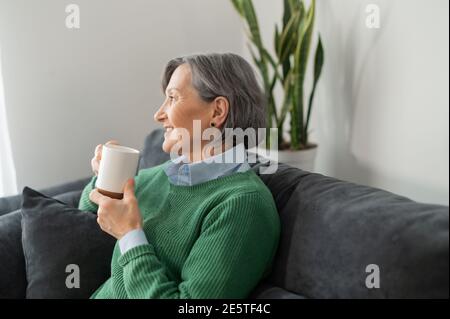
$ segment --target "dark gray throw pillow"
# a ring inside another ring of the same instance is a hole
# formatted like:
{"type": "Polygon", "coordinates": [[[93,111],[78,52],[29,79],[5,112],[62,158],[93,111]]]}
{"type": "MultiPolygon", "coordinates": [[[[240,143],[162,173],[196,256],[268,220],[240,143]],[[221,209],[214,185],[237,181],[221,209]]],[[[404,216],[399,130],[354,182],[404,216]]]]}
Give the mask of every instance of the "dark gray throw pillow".
{"type": "Polygon", "coordinates": [[[20,209],[1,216],[0,217],[0,299],[10,299],[25,298],[26,284],[26,280],[25,265],[21,242],[21,218],[20,209]]]}
{"type": "Polygon", "coordinates": [[[27,287],[26,292],[26,298],[89,298],[94,291],[110,276],[110,264],[112,253],[116,240],[101,230],[97,223],[95,213],[82,211],[54,198],[49,197],[25,186],[22,195],[22,243],[26,266],[27,287]]]}

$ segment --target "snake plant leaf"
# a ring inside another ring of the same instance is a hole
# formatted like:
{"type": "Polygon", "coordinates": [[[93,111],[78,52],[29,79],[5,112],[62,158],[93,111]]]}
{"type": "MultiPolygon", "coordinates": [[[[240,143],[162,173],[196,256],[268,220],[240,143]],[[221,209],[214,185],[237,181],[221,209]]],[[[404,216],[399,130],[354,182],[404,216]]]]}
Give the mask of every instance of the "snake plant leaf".
{"type": "MultiPolygon", "coordinates": [[[[283,21],[283,25],[282,32],[280,36],[280,38],[284,36],[285,38],[287,33],[289,28],[292,28],[293,18],[292,20],[293,13],[292,15],[291,5],[291,1],[293,0],[284,0],[284,6],[283,21]]],[[[276,49],[277,54],[278,52],[278,56],[281,56],[280,52],[281,50],[281,46],[277,44],[276,49]]]]}
{"type": "MultiPolygon", "coordinates": [[[[285,30],[288,23],[291,18],[292,14],[292,0],[284,0],[284,4],[283,23],[283,30],[285,30]]],[[[275,46],[275,51],[279,60],[281,65],[282,65],[283,73],[285,79],[290,69],[290,60],[288,59],[281,60],[279,52],[281,52],[280,41],[277,42],[275,46]]],[[[293,34],[294,39],[295,38],[295,34],[293,34]]]]}
{"type": "Polygon", "coordinates": [[[283,79],[279,71],[278,70],[278,65],[267,50],[265,48],[262,52],[264,56],[269,62],[272,67],[273,73],[273,78],[270,87],[270,92],[272,92],[275,86],[277,80],[283,81],[283,79]]]}
{"type": "MultiPolygon", "coordinates": [[[[275,25],[274,38],[274,45],[275,53],[279,52],[278,51],[280,39],[280,35],[278,27],[278,25],[275,25]]],[[[279,57],[278,55],[277,53],[277,57],[279,57]]]]}
{"type": "Polygon", "coordinates": [[[295,35],[298,29],[298,25],[300,17],[299,12],[295,12],[291,17],[288,23],[282,32],[280,38],[280,42],[277,54],[280,58],[281,62],[285,60],[292,54],[292,50],[295,48],[297,40],[295,35]]]}
{"type": "Polygon", "coordinates": [[[307,14],[306,19],[301,22],[299,28],[299,33],[300,39],[299,39],[295,55],[295,64],[298,69],[299,73],[303,73],[304,76],[304,70],[306,70],[307,61],[309,54],[312,36],[313,27],[314,23],[315,7],[315,0],[312,0],[311,5],[309,9],[307,14]]]}
{"type": "Polygon", "coordinates": [[[284,0],[284,5],[283,22],[283,29],[284,29],[288,22],[292,14],[292,12],[291,7],[292,9],[291,1],[293,0],[284,0]]]}
{"type": "Polygon", "coordinates": [[[248,45],[248,49],[256,66],[257,66],[260,70],[262,66],[261,65],[261,61],[257,58],[256,54],[253,49],[251,45],[249,43],[248,45]]]}
{"type": "Polygon", "coordinates": [[[299,13],[300,15],[300,20],[302,20],[304,18],[305,14],[305,8],[302,0],[289,0],[289,4],[291,12],[291,16],[292,15],[295,13],[299,13]]]}
{"type": "Polygon", "coordinates": [[[241,2],[244,13],[246,19],[253,39],[254,44],[258,47],[260,51],[263,47],[258,21],[253,4],[252,0],[244,0],[241,2]]]}
{"type": "Polygon", "coordinates": [[[324,62],[324,52],[320,35],[319,34],[319,38],[315,56],[314,71],[314,80],[312,90],[310,94],[308,107],[306,123],[304,129],[304,135],[307,141],[308,132],[308,128],[310,120],[311,113],[313,101],[318,81],[321,75],[322,69],[324,62]]]}
{"type": "Polygon", "coordinates": [[[323,65],[324,63],[324,52],[322,43],[320,35],[319,36],[318,44],[317,46],[315,58],[314,71],[314,83],[317,84],[321,74],[323,65]]]}
{"type": "Polygon", "coordinates": [[[306,12],[305,11],[305,7],[303,1],[299,1],[299,7],[298,7],[299,9],[301,18],[303,19],[303,16],[304,18],[306,12]]]}
{"type": "MultiPolygon", "coordinates": [[[[311,43],[314,22],[315,6],[315,0],[312,1],[305,20],[300,25],[300,40],[299,40],[295,55],[294,76],[295,76],[294,99],[293,113],[295,113],[293,117],[295,119],[294,123],[293,134],[297,134],[297,136],[290,136],[296,142],[306,144],[306,138],[303,134],[304,130],[304,103],[303,99],[304,89],[303,85],[305,76],[311,43]],[[295,120],[297,123],[295,126],[295,120]]],[[[300,145],[296,143],[295,147],[300,147],[300,145]]]]}
{"type": "MultiPolygon", "coordinates": [[[[292,94],[292,103],[290,104],[291,124],[290,136],[291,138],[291,150],[300,150],[300,133],[301,127],[299,126],[300,120],[300,115],[298,101],[301,96],[299,90],[297,82],[293,87],[292,94]]],[[[292,76],[296,76],[295,72],[292,76]]]]}
{"type": "MultiPolygon", "coordinates": [[[[303,2],[302,0],[288,0],[287,3],[285,1],[285,14],[283,19],[284,23],[283,28],[285,30],[290,18],[294,15],[298,17],[294,24],[295,24],[295,29],[289,37],[290,41],[288,44],[287,48],[285,48],[282,56],[278,55],[283,71],[283,75],[285,79],[291,67],[291,57],[295,52],[296,46],[298,39],[298,26],[303,20],[305,13],[303,2]],[[289,17],[286,13],[290,13],[289,17]]],[[[280,47],[280,45],[277,46],[280,47]]]]}
{"type": "Polygon", "coordinates": [[[274,76],[281,81],[283,81],[283,79],[279,72],[277,63],[272,57],[270,53],[265,49],[264,48],[262,52],[264,56],[271,65],[273,69],[274,73],[274,76]]]}
{"type": "Polygon", "coordinates": [[[282,127],[283,124],[287,114],[290,108],[292,100],[292,78],[293,74],[291,69],[286,77],[283,87],[284,95],[284,99],[280,114],[279,121],[277,124],[278,127],[282,127]]]}
{"type": "Polygon", "coordinates": [[[304,7],[303,2],[302,0],[288,0],[289,2],[289,6],[291,11],[297,11],[301,9],[301,7],[304,7]]]}
{"type": "Polygon", "coordinates": [[[235,9],[239,14],[242,18],[246,17],[244,16],[243,3],[242,5],[243,0],[231,0],[233,5],[235,8],[235,9]]]}
{"type": "MultiPolygon", "coordinates": [[[[261,72],[263,79],[266,92],[269,90],[270,84],[267,65],[265,56],[263,52],[264,48],[262,41],[257,17],[254,8],[252,0],[243,0],[240,2],[242,5],[242,9],[244,13],[244,17],[248,25],[250,34],[250,38],[253,43],[259,52],[259,58],[260,58],[258,66],[261,72]]],[[[252,55],[255,61],[255,54],[252,55]]]]}
{"type": "Polygon", "coordinates": [[[283,61],[282,60],[282,64],[283,76],[285,80],[291,69],[291,64],[290,57],[288,57],[288,58],[283,61]]]}

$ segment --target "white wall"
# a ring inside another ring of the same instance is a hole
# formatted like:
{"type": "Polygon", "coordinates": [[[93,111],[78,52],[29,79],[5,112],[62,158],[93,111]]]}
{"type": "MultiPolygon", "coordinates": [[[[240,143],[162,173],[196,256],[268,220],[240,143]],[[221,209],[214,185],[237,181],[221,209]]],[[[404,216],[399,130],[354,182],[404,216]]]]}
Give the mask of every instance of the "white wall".
{"type": "MultiPolygon", "coordinates": [[[[312,140],[320,143],[316,165],[318,172],[343,179],[381,188],[424,202],[449,204],[449,41],[449,13],[448,0],[317,0],[317,15],[316,30],[320,31],[325,49],[326,62],[318,90],[312,121],[312,140]],[[366,18],[366,4],[378,4],[381,10],[381,29],[368,29],[365,24],[366,18]]],[[[272,43],[274,22],[281,20],[282,2],[255,1],[262,23],[266,44],[272,43]]]]}
{"type": "Polygon", "coordinates": [[[40,188],[91,175],[90,162],[95,145],[114,138],[129,146],[141,148],[145,137],[150,131],[158,126],[153,120],[153,114],[162,101],[160,86],[160,77],[164,64],[173,57],[197,52],[212,51],[242,53],[242,35],[239,19],[228,0],[150,0],[123,1],[119,0],[41,0],[37,1],[21,0],[0,0],[0,41],[3,52],[2,56],[7,115],[17,173],[19,192],[25,185],[40,188]],[[81,27],[78,31],[65,28],[65,6],[71,3],[79,4],[81,12],[81,27]]]}
{"type": "MultiPolygon", "coordinates": [[[[162,66],[171,57],[200,51],[228,51],[246,54],[242,25],[228,0],[146,0],[122,1],[117,0],[73,1],[47,0],[0,0],[0,42],[3,48],[3,65],[7,111],[20,191],[23,186],[44,187],[90,174],[89,162],[94,146],[111,138],[116,138],[128,145],[140,148],[147,133],[157,126],[151,117],[163,98],[158,87],[162,66]],[[81,8],[81,29],[76,31],[66,29],[64,8],[67,3],[78,3],[81,8]]],[[[386,189],[419,201],[449,204],[448,97],[448,0],[317,0],[317,19],[316,30],[320,30],[325,47],[326,63],[318,90],[312,121],[312,140],[320,143],[316,167],[318,172],[343,179],[386,189]],[[381,30],[367,29],[365,8],[371,2],[381,7],[381,30]]],[[[281,19],[282,1],[254,0],[266,44],[272,40],[274,23],[281,19]]]]}

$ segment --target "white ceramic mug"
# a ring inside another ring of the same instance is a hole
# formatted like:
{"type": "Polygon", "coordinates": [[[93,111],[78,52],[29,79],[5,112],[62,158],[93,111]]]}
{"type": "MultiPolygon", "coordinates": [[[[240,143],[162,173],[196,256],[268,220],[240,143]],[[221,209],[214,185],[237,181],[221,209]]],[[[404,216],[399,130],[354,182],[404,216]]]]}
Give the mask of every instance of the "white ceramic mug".
{"type": "Polygon", "coordinates": [[[122,199],[125,185],[127,180],[134,177],[137,173],[140,153],[138,150],[128,147],[110,144],[108,145],[103,145],[101,159],[97,179],[95,185],[99,192],[107,196],[118,199],[122,199]]]}

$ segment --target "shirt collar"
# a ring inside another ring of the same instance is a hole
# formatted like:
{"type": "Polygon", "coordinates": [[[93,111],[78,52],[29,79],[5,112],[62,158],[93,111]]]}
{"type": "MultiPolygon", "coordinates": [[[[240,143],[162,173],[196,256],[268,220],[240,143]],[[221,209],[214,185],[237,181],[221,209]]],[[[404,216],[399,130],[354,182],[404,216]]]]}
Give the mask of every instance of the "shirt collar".
{"type": "Polygon", "coordinates": [[[227,150],[224,152],[208,158],[204,160],[191,163],[186,163],[188,158],[184,155],[178,157],[170,161],[164,169],[171,182],[180,185],[193,185],[210,180],[238,171],[241,166],[248,167],[247,160],[247,154],[243,143],[241,143],[236,146],[227,150]]]}

